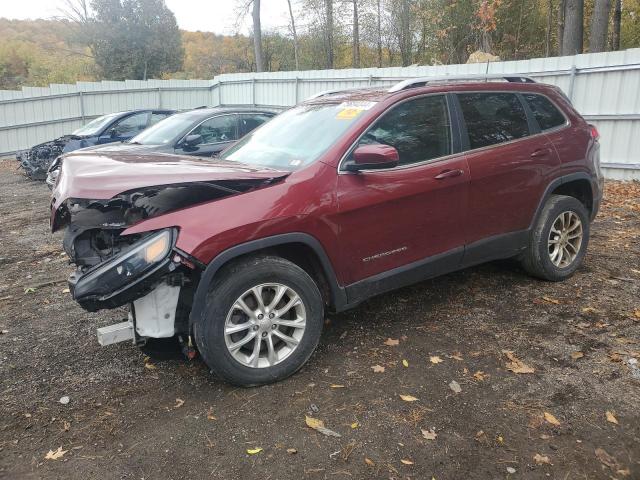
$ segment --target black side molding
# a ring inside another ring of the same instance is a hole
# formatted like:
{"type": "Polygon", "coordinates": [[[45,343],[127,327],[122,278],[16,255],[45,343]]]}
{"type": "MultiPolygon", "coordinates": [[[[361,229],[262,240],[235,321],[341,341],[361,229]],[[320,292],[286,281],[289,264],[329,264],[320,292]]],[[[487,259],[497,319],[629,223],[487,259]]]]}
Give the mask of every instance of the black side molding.
{"type": "Polygon", "coordinates": [[[215,275],[221,267],[229,261],[240,256],[267,248],[294,243],[301,243],[313,249],[319,260],[329,284],[331,297],[330,304],[337,311],[343,311],[348,303],[345,291],[337,282],[337,278],[330,261],[320,242],[308,233],[294,232],[267,237],[247,242],[227,249],[214,258],[207,266],[201,276],[193,300],[193,304],[190,315],[190,327],[203,315],[209,286],[215,275]]]}

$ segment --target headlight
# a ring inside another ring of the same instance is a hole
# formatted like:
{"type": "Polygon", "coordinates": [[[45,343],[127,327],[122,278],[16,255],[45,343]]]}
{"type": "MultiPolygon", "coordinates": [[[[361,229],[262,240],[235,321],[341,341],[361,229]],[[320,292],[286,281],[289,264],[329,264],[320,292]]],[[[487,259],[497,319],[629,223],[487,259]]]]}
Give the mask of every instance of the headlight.
{"type": "Polygon", "coordinates": [[[86,295],[101,297],[106,296],[117,291],[127,284],[135,281],[153,270],[167,258],[172,247],[173,239],[172,230],[163,230],[144,239],[127,251],[104,263],[80,278],[74,289],[74,298],[78,299],[86,295]]]}

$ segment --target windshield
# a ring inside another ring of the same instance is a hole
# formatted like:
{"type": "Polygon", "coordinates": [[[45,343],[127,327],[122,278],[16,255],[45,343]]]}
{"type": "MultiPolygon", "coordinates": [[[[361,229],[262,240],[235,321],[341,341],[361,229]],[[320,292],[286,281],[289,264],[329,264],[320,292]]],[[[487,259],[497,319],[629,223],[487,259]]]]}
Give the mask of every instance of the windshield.
{"type": "Polygon", "coordinates": [[[181,114],[176,114],[165,119],[148,128],[131,139],[128,143],[135,143],[143,145],[165,145],[177,141],[184,131],[192,125],[196,119],[200,118],[200,115],[195,116],[191,113],[183,113],[181,114]]]}
{"type": "Polygon", "coordinates": [[[361,114],[365,110],[374,105],[370,102],[350,102],[339,104],[304,105],[291,109],[277,116],[272,120],[246,136],[234,146],[224,152],[220,157],[225,160],[236,161],[246,164],[264,166],[280,170],[296,170],[313,162],[341,137],[361,114]]]}
{"type": "Polygon", "coordinates": [[[92,136],[98,134],[103,128],[121,114],[119,113],[114,113],[99,117],[93,120],[87,124],[72,132],[73,135],[82,136],[92,136]]]}

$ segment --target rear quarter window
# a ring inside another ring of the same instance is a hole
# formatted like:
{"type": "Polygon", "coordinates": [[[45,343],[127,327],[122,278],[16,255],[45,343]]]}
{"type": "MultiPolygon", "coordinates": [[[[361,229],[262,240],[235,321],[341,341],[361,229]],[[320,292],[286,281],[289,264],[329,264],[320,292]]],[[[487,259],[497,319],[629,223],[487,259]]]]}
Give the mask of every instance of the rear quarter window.
{"type": "Polygon", "coordinates": [[[516,94],[499,92],[483,92],[476,93],[457,94],[466,126],[469,140],[470,149],[481,148],[529,136],[529,130],[527,118],[524,108],[516,94]]]}
{"type": "Polygon", "coordinates": [[[548,99],[542,95],[534,94],[521,94],[529,106],[542,131],[549,130],[565,124],[566,121],[564,116],[554,104],[548,99]]]}

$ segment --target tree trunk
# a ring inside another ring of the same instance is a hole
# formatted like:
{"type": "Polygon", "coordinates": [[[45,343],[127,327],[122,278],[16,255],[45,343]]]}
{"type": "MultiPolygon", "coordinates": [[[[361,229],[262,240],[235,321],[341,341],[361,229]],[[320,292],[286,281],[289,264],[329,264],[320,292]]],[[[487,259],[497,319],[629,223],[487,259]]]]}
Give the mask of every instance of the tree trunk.
{"type": "Polygon", "coordinates": [[[615,0],[614,14],[613,19],[613,26],[612,49],[615,51],[620,50],[620,38],[621,22],[622,4],[621,0],[615,0]]]}
{"type": "Polygon", "coordinates": [[[381,0],[377,0],[377,51],[378,67],[382,68],[382,49],[381,26],[381,0]]]}
{"type": "Polygon", "coordinates": [[[564,35],[565,18],[566,8],[566,0],[560,0],[558,10],[558,30],[557,34],[558,52],[558,56],[564,55],[563,47],[564,35]]]}
{"type": "Polygon", "coordinates": [[[400,25],[399,38],[399,47],[403,66],[407,66],[411,64],[412,55],[411,18],[410,6],[409,5],[408,0],[401,0],[400,7],[400,17],[399,21],[400,25]]]}
{"type": "Polygon", "coordinates": [[[353,63],[353,68],[359,68],[360,64],[359,25],[358,9],[357,0],[353,0],[353,63]]]}
{"type": "Polygon", "coordinates": [[[608,33],[609,19],[609,15],[611,7],[611,0],[595,0],[594,10],[592,15],[591,24],[589,44],[589,52],[592,53],[605,51],[606,47],[608,33]]]}
{"type": "Polygon", "coordinates": [[[291,21],[292,30],[294,43],[294,47],[295,69],[299,71],[299,62],[298,43],[298,39],[295,24],[294,17],[291,4],[291,0],[287,0],[291,21]]]}
{"type": "Polygon", "coordinates": [[[564,55],[575,55],[583,52],[583,42],[584,34],[583,30],[584,14],[584,0],[566,0],[565,19],[563,42],[562,50],[564,55]]]}
{"type": "Polygon", "coordinates": [[[333,0],[325,0],[326,32],[326,49],[327,61],[326,67],[329,69],[333,69],[334,65],[333,37],[333,0]]]}
{"type": "Polygon", "coordinates": [[[261,32],[260,7],[260,0],[253,0],[253,13],[252,11],[253,23],[254,49],[255,54],[256,70],[258,73],[263,71],[262,37],[261,32]]]}
{"type": "Polygon", "coordinates": [[[553,0],[548,0],[547,17],[546,31],[545,38],[545,57],[549,57],[551,53],[551,31],[553,23],[553,0]]]}

